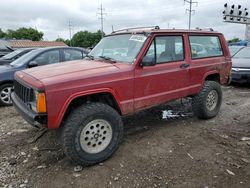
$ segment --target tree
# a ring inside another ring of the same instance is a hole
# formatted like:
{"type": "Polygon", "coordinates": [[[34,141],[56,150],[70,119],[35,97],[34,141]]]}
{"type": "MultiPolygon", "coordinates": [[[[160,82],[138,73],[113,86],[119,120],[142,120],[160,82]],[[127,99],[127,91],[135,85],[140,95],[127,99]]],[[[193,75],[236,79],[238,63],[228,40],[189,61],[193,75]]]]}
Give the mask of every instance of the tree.
{"type": "Polygon", "coordinates": [[[16,30],[7,30],[7,37],[13,39],[26,39],[34,41],[38,41],[42,40],[44,34],[43,33],[38,31],[38,30],[31,28],[27,28],[21,27],[23,28],[20,28],[16,30]]]}
{"type": "Polygon", "coordinates": [[[91,47],[95,46],[101,39],[102,35],[101,36],[101,31],[99,30],[100,31],[94,32],[82,31],[78,32],[72,37],[71,42],[73,46],[84,47],[84,48],[91,47]]]}
{"type": "Polygon", "coordinates": [[[54,41],[60,42],[64,42],[66,45],[70,46],[70,40],[68,39],[58,38],[54,41]]]}
{"type": "Polygon", "coordinates": [[[240,39],[238,38],[234,38],[230,40],[227,42],[230,43],[240,42],[240,39]]]}
{"type": "Polygon", "coordinates": [[[6,35],[6,33],[2,31],[1,27],[0,30],[0,39],[5,37],[6,35]]]}

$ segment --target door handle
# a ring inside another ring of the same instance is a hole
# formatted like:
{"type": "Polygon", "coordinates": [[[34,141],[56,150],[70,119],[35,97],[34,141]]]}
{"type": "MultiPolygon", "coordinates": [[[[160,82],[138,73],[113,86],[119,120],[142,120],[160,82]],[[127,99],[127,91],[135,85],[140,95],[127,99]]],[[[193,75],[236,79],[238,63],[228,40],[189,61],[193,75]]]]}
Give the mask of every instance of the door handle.
{"type": "Polygon", "coordinates": [[[187,68],[191,65],[187,64],[182,64],[181,63],[180,68],[187,68]]]}

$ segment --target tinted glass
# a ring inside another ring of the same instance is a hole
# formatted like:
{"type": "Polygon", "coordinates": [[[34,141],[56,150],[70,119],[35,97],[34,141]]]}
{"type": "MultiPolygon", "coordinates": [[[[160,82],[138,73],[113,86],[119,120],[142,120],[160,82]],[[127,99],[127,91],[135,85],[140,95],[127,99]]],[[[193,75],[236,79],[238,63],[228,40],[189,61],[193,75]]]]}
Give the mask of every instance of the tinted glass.
{"type": "Polygon", "coordinates": [[[68,61],[82,59],[83,57],[82,52],[78,50],[69,49],[65,49],[64,52],[64,57],[65,61],[68,61]]]}
{"type": "Polygon", "coordinates": [[[42,65],[57,63],[61,60],[60,59],[59,50],[55,50],[51,51],[48,51],[41,54],[36,57],[33,61],[35,61],[39,66],[42,65]]]}
{"type": "Polygon", "coordinates": [[[194,59],[208,57],[212,57],[219,56],[223,55],[220,42],[218,37],[214,36],[190,36],[189,38],[190,42],[192,57],[194,59]]]}
{"type": "Polygon", "coordinates": [[[181,36],[165,36],[163,37],[156,37],[154,42],[151,45],[146,55],[146,57],[151,58],[156,58],[156,63],[162,63],[167,62],[180,61],[184,59],[183,40],[181,36]],[[156,46],[156,50],[155,49],[156,46]]]}

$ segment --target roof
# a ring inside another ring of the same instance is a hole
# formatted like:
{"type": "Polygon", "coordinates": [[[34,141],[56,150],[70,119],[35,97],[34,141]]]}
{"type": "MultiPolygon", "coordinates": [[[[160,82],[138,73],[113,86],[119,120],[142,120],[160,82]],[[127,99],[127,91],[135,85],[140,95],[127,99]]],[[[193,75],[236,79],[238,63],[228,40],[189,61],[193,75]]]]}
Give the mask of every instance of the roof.
{"type": "Polygon", "coordinates": [[[221,34],[221,33],[214,31],[210,28],[206,29],[200,29],[198,28],[193,30],[181,29],[161,29],[157,26],[153,26],[155,27],[144,27],[132,28],[124,29],[112,32],[111,35],[115,34],[136,33],[149,33],[147,34],[154,33],[188,33],[205,34],[221,34]]]}
{"type": "Polygon", "coordinates": [[[22,40],[10,40],[9,43],[10,41],[10,46],[13,48],[26,48],[37,47],[35,48],[42,47],[40,48],[45,47],[50,47],[63,46],[67,46],[64,42],[56,41],[38,41],[22,40]]]}

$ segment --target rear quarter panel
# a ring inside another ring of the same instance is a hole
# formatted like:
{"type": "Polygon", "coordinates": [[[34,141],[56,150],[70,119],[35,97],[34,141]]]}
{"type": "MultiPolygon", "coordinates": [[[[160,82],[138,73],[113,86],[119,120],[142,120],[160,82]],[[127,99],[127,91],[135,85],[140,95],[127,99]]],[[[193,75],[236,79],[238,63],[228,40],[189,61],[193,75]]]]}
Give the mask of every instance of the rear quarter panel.
{"type": "MultiPolygon", "coordinates": [[[[217,37],[219,37],[223,53],[223,55],[222,56],[214,57],[203,58],[195,59],[191,59],[190,72],[190,85],[194,86],[189,92],[190,95],[198,93],[201,89],[207,77],[208,76],[214,74],[219,74],[220,78],[220,84],[227,84],[228,80],[229,80],[231,68],[232,64],[230,54],[228,49],[227,44],[222,34],[217,37]]],[[[190,53],[191,55],[191,50],[190,53]]]]}

